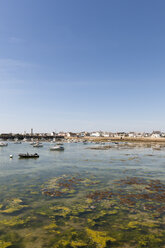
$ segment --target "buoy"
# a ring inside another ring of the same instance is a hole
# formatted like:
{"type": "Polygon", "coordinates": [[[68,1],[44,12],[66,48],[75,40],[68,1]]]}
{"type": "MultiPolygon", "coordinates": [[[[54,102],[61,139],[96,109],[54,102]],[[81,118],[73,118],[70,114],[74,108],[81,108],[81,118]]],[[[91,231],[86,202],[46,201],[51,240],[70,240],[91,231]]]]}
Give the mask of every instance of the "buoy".
{"type": "Polygon", "coordinates": [[[10,155],[10,158],[13,158],[13,155],[10,155]]]}

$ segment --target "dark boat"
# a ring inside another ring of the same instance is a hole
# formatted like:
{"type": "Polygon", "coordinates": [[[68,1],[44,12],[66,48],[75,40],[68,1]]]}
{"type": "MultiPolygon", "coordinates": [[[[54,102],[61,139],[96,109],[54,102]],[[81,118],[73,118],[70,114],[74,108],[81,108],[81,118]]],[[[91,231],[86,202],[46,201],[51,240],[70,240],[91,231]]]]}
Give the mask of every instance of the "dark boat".
{"type": "Polygon", "coordinates": [[[39,155],[37,153],[33,154],[25,153],[27,154],[20,154],[18,155],[20,159],[21,158],[39,158],[39,155]]]}

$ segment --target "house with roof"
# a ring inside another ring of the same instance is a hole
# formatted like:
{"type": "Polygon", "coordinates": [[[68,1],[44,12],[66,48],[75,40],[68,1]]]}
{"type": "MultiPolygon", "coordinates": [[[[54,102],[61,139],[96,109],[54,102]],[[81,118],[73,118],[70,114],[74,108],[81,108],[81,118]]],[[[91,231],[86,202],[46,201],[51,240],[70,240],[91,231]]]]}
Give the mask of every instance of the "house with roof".
{"type": "Polygon", "coordinates": [[[151,135],[152,138],[160,138],[161,136],[161,132],[159,131],[153,131],[151,135]]]}

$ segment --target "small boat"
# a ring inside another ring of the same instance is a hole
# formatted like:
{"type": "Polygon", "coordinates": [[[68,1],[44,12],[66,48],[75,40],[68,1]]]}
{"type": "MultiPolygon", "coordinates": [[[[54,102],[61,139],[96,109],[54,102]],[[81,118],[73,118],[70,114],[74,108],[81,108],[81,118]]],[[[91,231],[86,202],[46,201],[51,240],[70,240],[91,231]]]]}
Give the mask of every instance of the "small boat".
{"type": "Polygon", "coordinates": [[[64,144],[62,143],[57,143],[57,145],[62,146],[64,144]]]}
{"type": "Polygon", "coordinates": [[[44,146],[40,143],[37,143],[32,146],[34,147],[39,147],[37,148],[42,147],[44,146]]]}
{"type": "Polygon", "coordinates": [[[4,147],[8,146],[8,143],[5,143],[1,142],[0,145],[0,147],[4,147]]]}
{"type": "Polygon", "coordinates": [[[57,145],[53,147],[50,147],[50,150],[53,151],[64,151],[64,147],[59,145],[57,145]]]}
{"type": "Polygon", "coordinates": [[[35,142],[31,142],[30,145],[35,145],[37,143],[35,142]]]}
{"type": "Polygon", "coordinates": [[[20,159],[21,158],[39,158],[39,155],[37,153],[33,154],[25,153],[27,154],[20,154],[18,155],[20,159]]]}

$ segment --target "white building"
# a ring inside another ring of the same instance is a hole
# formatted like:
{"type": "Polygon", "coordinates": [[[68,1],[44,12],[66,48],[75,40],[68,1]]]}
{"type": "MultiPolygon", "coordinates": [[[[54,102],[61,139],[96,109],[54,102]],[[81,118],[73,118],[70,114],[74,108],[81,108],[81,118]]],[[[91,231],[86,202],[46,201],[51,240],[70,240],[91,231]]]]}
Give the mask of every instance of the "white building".
{"type": "Polygon", "coordinates": [[[92,137],[100,137],[100,133],[98,132],[93,132],[89,135],[92,137]]]}
{"type": "Polygon", "coordinates": [[[128,132],[128,137],[132,138],[136,137],[136,134],[134,132],[130,132],[129,134],[128,132]]]}
{"type": "Polygon", "coordinates": [[[109,133],[105,132],[103,132],[102,135],[102,137],[109,137],[110,136],[109,133]]]}
{"type": "Polygon", "coordinates": [[[160,134],[156,133],[154,133],[150,136],[153,138],[160,138],[161,137],[160,134]]]}
{"type": "Polygon", "coordinates": [[[160,138],[161,136],[161,132],[159,131],[153,131],[151,135],[152,138],[160,138]]]}

